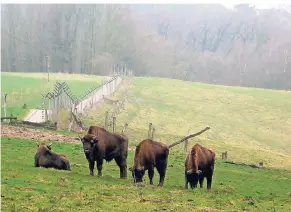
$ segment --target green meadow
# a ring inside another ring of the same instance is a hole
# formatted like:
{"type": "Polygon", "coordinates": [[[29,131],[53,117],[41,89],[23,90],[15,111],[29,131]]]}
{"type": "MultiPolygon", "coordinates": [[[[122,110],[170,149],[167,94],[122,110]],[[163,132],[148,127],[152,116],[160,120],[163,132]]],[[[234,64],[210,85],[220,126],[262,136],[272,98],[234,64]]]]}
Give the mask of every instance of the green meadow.
{"type": "MultiPolygon", "coordinates": [[[[291,171],[279,169],[258,169],[227,164],[220,160],[216,160],[215,172],[213,180],[213,187],[211,191],[207,191],[204,183],[204,188],[193,190],[184,190],[184,184],[183,165],[185,157],[183,151],[179,151],[179,146],[175,147],[170,153],[164,188],[157,188],[158,175],[155,171],[154,186],[149,185],[147,174],[145,174],[145,182],[137,186],[133,185],[131,175],[128,170],[128,179],[119,179],[119,170],[114,161],[103,164],[103,177],[90,176],[87,162],[80,144],[61,143],[53,142],[52,148],[55,152],[64,153],[68,156],[72,167],[72,172],[41,168],[35,168],[33,158],[36,151],[36,144],[34,140],[14,139],[2,137],[1,145],[2,149],[1,193],[2,197],[2,211],[131,211],[291,211],[291,171]]],[[[133,164],[133,152],[130,150],[128,158],[128,168],[133,164]]]]}

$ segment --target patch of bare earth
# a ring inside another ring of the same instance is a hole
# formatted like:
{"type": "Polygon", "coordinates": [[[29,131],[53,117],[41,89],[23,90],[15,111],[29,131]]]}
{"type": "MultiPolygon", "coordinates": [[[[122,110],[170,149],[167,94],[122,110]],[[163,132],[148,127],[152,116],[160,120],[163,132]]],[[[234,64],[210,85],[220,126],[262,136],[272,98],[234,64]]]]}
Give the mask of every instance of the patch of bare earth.
{"type": "Polygon", "coordinates": [[[77,141],[75,137],[65,136],[67,135],[56,134],[51,132],[47,132],[35,129],[29,128],[12,126],[6,125],[2,125],[1,128],[1,136],[4,136],[14,138],[20,138],[33,139],[41,141],[56,141],[65,142],[78,143],[78,139],[77,141]]]}
{"type": "MultiPolygon", "coordinates": [[[[1,128],[1,137],[3,136],[12,138],[33,139],[39,141],[54,141],[63,142],[76,143],[80,143],[79,139],[78,138],[65,135],[58,134],[51,132],[43,131],[36,129],[6,125],[2,125],[1,128]]],[[[128,150],[130,151],[134,151],[136,147],[129,147],[128,150]]]]}

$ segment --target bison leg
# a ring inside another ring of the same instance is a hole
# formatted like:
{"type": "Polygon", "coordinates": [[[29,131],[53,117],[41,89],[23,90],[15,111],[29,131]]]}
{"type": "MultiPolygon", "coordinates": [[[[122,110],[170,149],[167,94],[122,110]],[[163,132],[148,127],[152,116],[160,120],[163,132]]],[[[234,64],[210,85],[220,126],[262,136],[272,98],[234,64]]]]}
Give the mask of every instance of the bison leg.
{"type": "Polygon", "coordinates": [[[214,166],[211,166],[209,172],[209,173],[206,178],[207,178],[207,188],[208,190],[211,189],[212,182],[212,178],[214,170],[214,166]]]}
{"type": "Polygon", "coordinates": [[[126,159],[121,157],[118,157],[114,158],[116,162],[117,166],[118,165],[120,169],[120,178],[125,179],[127,178],[127,166],[126,159]]]}
{"type": "Polygon", "coordinates": [[[39,163],[38,160],[35,160],[35,164],[34,162],[35,167],[39,167],[39,163]]]}
{"type": "Polygon", "coordinates": [[[151,186],[152,184],[153,186],[154,169],[155,168],[149,168],[148,170],[148,174],[151,186]]]}
{"type": "Polygon", "coordinates": [[[188,182],[187,173],[185,173],[185,189],[188,189],[188,182]]]}
{"type": "Polygon", "coordinates": [[[93,176],[94,176],[94,165],[95,161],[88,161],[89,163],[90,175],[93,176]]]}
{"type": "Polygon", "coordinates": [[[200,188],[204,187],[203,186],[204,176],[202,174],[200,177],[199,175],[199,180],[200,188]]]}
{"type": "Polygon", "coordinates": [[[101,177],[102,175],[102,169],[103,163],[103,159],[99,159],[97,160],[97,164],[98,176],[101,177]]]}
{"type": "Polygon", "coordinates": [[[162,187],[164,183],[164,179],[165,177],[167,164],[165,163],[164,162],[161,166],[157,166],[157,169],[159,173],[160,177],[159,183],[158,186],[162,187]]]}
{"type": "Polygon", "coordinates": [[[208,190],[211,189],[212,180],[212,176],[209,176],[207,179],[207,188],[208,190]]]}

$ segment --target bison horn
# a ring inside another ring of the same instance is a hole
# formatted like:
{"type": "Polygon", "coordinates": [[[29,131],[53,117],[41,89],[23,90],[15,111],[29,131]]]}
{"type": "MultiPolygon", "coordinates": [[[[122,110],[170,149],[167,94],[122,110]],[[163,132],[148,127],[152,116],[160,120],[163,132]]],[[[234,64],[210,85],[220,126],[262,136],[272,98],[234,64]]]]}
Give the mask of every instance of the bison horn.
{"type": "Polygon", "coordinates": [[[141,166],[136,169],[140,171],[144,170],[144,166],[141,166]]]}
{"type": "Polygon", "coordinates": [[[192,169],[191,169],[187,171],[187,174],[192,174],[193,173],[192,169]]]}
{"type": "Polygon", "coordinates": [[[83,140],[81,136],[79,135],[78,135],[80,142],[83,142],[83,140]]]}
{"type": "Polygon", "coordinates": [[[133,171],[133,167],[131,167],[127,170],[132,171],[133,171]]]}
{"type": "Polygon", "coordinates": [[[201,170],[197,170],[196,174],[200,175],[202,172],[201,170]]]}
{"type": "Polygon", "coordinates": [[[36,142],[37,147],[39,147],[39,142],[36,142]]]}

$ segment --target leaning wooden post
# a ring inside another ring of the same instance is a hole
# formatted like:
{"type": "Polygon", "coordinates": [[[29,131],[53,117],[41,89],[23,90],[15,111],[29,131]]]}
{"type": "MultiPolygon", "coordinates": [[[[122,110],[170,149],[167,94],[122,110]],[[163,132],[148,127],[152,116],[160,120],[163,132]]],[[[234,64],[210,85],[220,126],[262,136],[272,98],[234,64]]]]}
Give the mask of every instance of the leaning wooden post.
{"type": "Polygon", "coordinates": [[[155,128],[153,128],[152,131],[151,139],[154,140],[155,128]]]}
{"type": "Polygon", "coordinates": [[[148,137],[150,139],[152,136],[152,123],[149,123],[148,137]]]}
{"type": "Polygon", "coordinates": [[[116,117],[114,115],[113,119],[112,128],[113,133],[115,133],[116,129],[115,130],[116,126],[116,117]]]}

